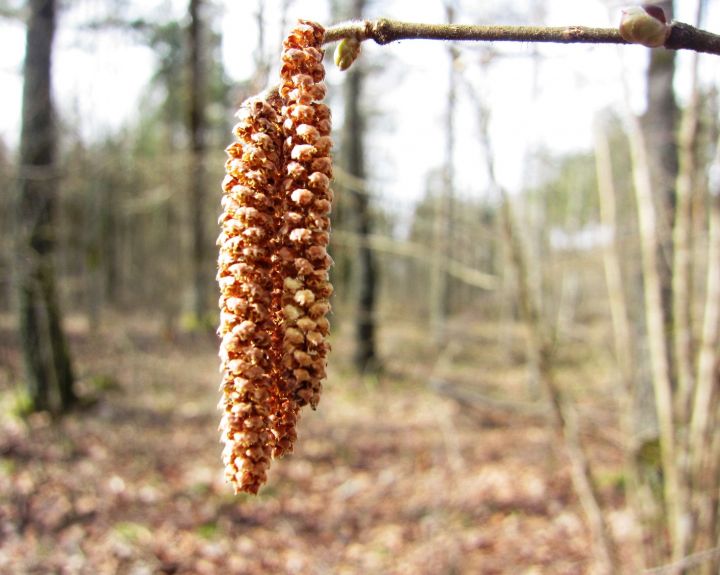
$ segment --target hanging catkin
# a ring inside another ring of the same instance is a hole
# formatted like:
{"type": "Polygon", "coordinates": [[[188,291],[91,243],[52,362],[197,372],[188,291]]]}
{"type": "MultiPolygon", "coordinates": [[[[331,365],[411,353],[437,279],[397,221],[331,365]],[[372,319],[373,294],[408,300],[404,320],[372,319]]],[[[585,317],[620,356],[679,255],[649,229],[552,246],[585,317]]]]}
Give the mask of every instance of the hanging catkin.
{"type": "Polygon", "coordinates": [[[329,180],[332,176],[329,108],[320,102],[325,94],[322,42],[325,30],[317,24],[301,21],[285,41],[282,59],[280,94],[284,104],[282,110],[284,140],[283,153],[286,160],[284,179],[281,185],[283,201],[279,264],[283,278],[283,286],[281,298],[283,333],[281,368],[282,396],[287,399],[278,415],[276,430],[279,439],[274,454],[281,455],[292,448],[292,436],[288,436],[282,423],[286,419],[292,423],[292,413],[308,403],[315,409],[319,401],[329,345],[326,340],[330,326],[326,316],[330,309],[329,298],[333,290],[327,277],[331,261],[326,249],[329,240],[332,193],[329,180]]]}
{"type": "Polygon", "coordinates": [[[222,231],[219,237],[218,281],[221,293],[219,334],[222,338],[220,349],[223,394],[221,404],[223,411],[221,427],[226,478],[238,490],[255,493],[265,481],[272,451],[273,437],[270,430],[271,404],[274,393],[277,357],[273,339],[275,329],[273,299],[272,267],[277,233],[276,224],[276,209],[282,166],[282,138],[277,110],[264,99],[251,99],[245,102],[238,113],[240,120],[233,130],[239,141],[227,148],[226,176],[223,185],[223,213],[220,218],[222,231]]]}
{"type": "Polygon", "coordinates": [[[220,348],[222,378],[221,437],[227,479],[237,491],[256,493],[267,477],[270,459],[292,451],[300,408],[308,404],[317,407],[326,368],[329,301],[332,289],[327,276],[331,261],[326,249],[329,241],[331,201],[330,110],[320,102],[325,94],[322,42],[325,30],[315,23],[300,21],[284,42],[280,90],[244,101],[234,133],[238,140],[229,147],[223,191],[218,278],[221,293],[220,348]]]}

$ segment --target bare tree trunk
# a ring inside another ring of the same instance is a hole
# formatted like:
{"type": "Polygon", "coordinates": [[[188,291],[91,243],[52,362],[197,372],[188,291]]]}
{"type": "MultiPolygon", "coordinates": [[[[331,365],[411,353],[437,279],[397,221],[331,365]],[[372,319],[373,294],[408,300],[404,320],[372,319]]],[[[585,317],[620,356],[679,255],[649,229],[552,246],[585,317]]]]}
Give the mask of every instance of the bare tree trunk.
{"type": "Polygon", "coordinates": [[[603,251],[604,266],[614,338],[615,356],[622,385],[618,391],[621,426],[625,440],[624,455],[624,465],[628,480],[627,490],[629,506],[639,522],[640,528],[634,544],[643,551],[641,567],[663,560],[652,527],[660,514],[652,494],[642,483],[637,458],[638,447],[636,438],[637,430],[635,425],[636,401],[635,375],[637,368],[634,355],[633,332],[625,294],[617,238],[617,223],[616,194],[613,176],[610,148],[606,133],[599,125],[595,134],[595,152],[601,224],[613,234],[603,251]]]}
{"type": "MultiPolygon", "coordinates": [[[[254,58],[255,62],[255,70],[252,80],[252,92],[257,93],[263,90],[267,84],[270,72],[270,64],[265,45],[265,35],[266,31],[265,16],[265,6],[266,2],[263,0],[259,0],[257,4],[256,21],[256,28],[258,36],[256,51],[254,58]]],[[[287,34],[282,22],[281,34],[287,34]]]]}
{"type": "Polygon", "coordinates": [[[61,318],[56,292],[52,256],[54,244],[54,215],[57,193],[58,173],[55,165],[57,133],[55,127],[51,91],[52,44],[55,28],[55,0],[30,0],[24,78],[22,124],[20,148],[19,203],[20,236],[18,246],[20,330],[28,379],[28,387],[33,409],[64,413],[78,401],[73,386],[74,381],[69,352],[61,324],[61,318]]]}
{"type": "MultiPolygon", "coordinates": [[[[675,186],[678,174],[678,159],[676,138],[678,110],[674,94],[675,50],[652,50],[650,56],[650,61],[647,77],[647,108],[642,120],[642,129],[647,145],[647,158],[656,216],[657,248],[660,252],[656,258],[660,282],[663,319],[669,341],[673,325],[672,269],[673,263],[673,241],[672,232],[674,224],[676,205],[676,193],[675,186]]],[[[656,3],[662,7],[670,21],[673,16],[673,0],[662,0],[656,3]]],[[[667,351],[671,377],[675,374],[672,346],[668,342],[667,351]]]]}
{"type": "Polygon", "coordinates": [[[101,312],[103,300],[103,293],[102,282],[103,278],[102,269],[104,255],[102,251],[102,239],[104,234],[112,232],[104,230],[104,214],[102,210],[105,200],[102,196],[107,192],[103,188],[101,171],[88,165],[87,159],[83,159],[83,163],[90,178],[90,184],[84,188],[86,206],[89,217],[85,232],[84,245],[85,254],[84,258],[85,290],[85,296],[88,321],[92,332],[97,334],[101,321],[101,312]]]}
{"type": "MultiPolygon", "coordinates": [[[[720,186],[717,181],[711,183],[709,227],[709,240],[705,304],[697,372],[697,383],[693,399],[689,441],[694,483],[695,508],[698,514],[696,530],[697,536],[695,550],[702,551],[712,547],[720,534],[716,533],[720,483],[717,447],[720,435],[716,429],[720,399],[718,389],[720,382],[718,370],[718,346],[720,342],[720,186]]],[[[720,168],[720,141],[715,160],[715,169],[720,168]]]]}
{"type": "Polygon", "coordinates": [[[192,234],[191,255],[192,293],[191,310],[195,321],[202,321],[208,310],[208,294],[210,271],[207,267],[205,255],[207,234],[205,222],[204,195],[206,140],[206,77],[204,70],[202,20],[201,13],[203,0],[190,0],[189,8],[190,20],[188,32],[189,60],[189,91],[190,97],[188,115],[188,124],[191,146],[190,171],[190,192],[189,203],[192,234]]]}
{"type": "MultiPolygon", "coordinates": [[[[368,239],[372,232],[370,199],[367,194],[353,189],[352,194],[354,202],[353,219],[358,237],[357,258],[354,262],[355,277],[354,282],[357,289],[354,362],[356,369],[361,373],[372,373],[379,368],[376,346],[376,297],[377,275],[375,258],[368,239]]],[[[345,119],[342,138],[342,151],[343,167],[348,174],[361,180],[365,179],[365,154],[364,141],[365,125],[361,103],[364,74],[362,67],[357,64],[348,71],[348,76],[344,84],[345,119]]],[[[365,0],[353,0],[350,18],[361,19],[363,15],[365,0]]]]}
{"type": "MultiPolygon", "coordinates": [[[[673,341],[673,335],[676,324],[674,313],[679,310],[681,323],[688,325],[683,315],[685,303],[673,296],[673,266],[681,264],[684,253],[679,254],[680,262],[675,260],[673,238],[677,206],[676,183],[678,179],[678,153],[676,137],[678,111],[674,93],[675,52],[666,50],[652,50],[647,77],[647,109],[641,121],[642,142],[635,139],[633,158],[641,234],[645,311],[656,412],[658,419],[664,477],[665,502],[673,549],[672,558],[677,561],[686,554],[691,531],[689,510],[687,503],[686,463],[682,458],[684,450],[678,445],[680,421],[677,417],[678,377],[683,358],[675,353],[681,345],[681,355],[688,350],[682,343],[682,333],[673,341]],[[638,160],[645,164],[636,170],[638,160]]],[[[671,21],[673,14],[673,0],[662,0],[659,4],[671,21]]],[[[686,385],[689,374],[686,369],[684,375],[686,385]]]]}
{"type": "Polygon", "coordinates": [[[502,231],[513,269],[520,315],[527,331],[529,359],[537,365],[538,378],[549,399],[555,431],[562,439],[565,450],[571,465],[573,485],[592,533],[598,567],[603,575],[613,575],[621,571],[615,542],[602,510],[599,490],[591,472],[590,464],[580,440],[577,417],[574,407],[564,396],[555,378],[552,356],[552,342],[544,325],[530,279],[526,253],[512,211],[508,195],[496,180],[489,136],[487,132],[487,116],[481,102],[477,102],[479,115],[479,131],[491,188],[498,194],[500,202],[500,218],[502,231]]]}
{"type": "Polygon", "coordinates": [[[663,286],[658,259],[660,253],[655,208],[645,138],[637,120],[631,117],[629,131],[635,189],[640,230],[646,326],[655,399],[655,408],[658,420],[663,474],[664,499],[673,549],[673,559],[677,560],[683,557],[689,536],[689,529],[686,484],[681,479],[681,472],[679,468],[673,402],[673,385],[668,350],[668,335],[664,312],[662,290],[663,286]]]}
{"type": "MultiPolygon", "coordinates": [[[[697,552],[712,546],[713,539],[705,505],[712,507],[709,497],[712,486],[703,484],[702,478],[692,486],[691,479],[692,455],[698,447],[705,457],[709,452],[710,444],[702,443],[694,445],[689,442],[698,439],[686,433],[690,420],[692,395],[695,388],[694,360],[695,356],[692,315],[693,302],[692,217],[693,194],[695,189],[697,168],[696,145],[700,121],[700,101],[698,85],[698,54],[693,52],[691,74],[691,96],[683,113],[678,139],[678,151],[679,167],[676,184],[676,210],[673,231],[672,293],[673,299],[672,317],[673,323],[672,335],[677,389],[675,405],[676,419],[679,431],[680,480],[687,485],[688,501],[680,501],[681,505],[689,504],[686,513],[688,517],[687,538],[677,544],[673,558],[679,560],[694,548],[697,552]],[[691,497],[702,503],[694,509],[690,509],[691,497]],[[696,548],[698,543],[702,545],[701,549],[696,548]]],[[[708,274],[719,273],[714,263],[708,260],[708,274]]],[[[698,4],[698,21],[702,16],[703,1],[698,4]]],[[[709,405],[703,405],[701,411],[707,410],[709,405]]],[[[708,256],[713,256],[711,247],[708,256]]]]}
{"type": "Polygon", "coordinates": [[[0,195],[0,266],[3,278],[0,282],[0,311],[7,312],[14,308],[14,280],[15,272],[12,259],[13,253],[11,248],[14,235],[15,221],[13,210],[13,204],[15,197],[15,186],[11,172],[9,159],[7,155],[7,149],[4,142],[0,139],[0,187],[3,191],[0,195]]]}
{"type": "MultiPolygon", "coordinates": [[[[434,220],[433,242],[434,246],[432,257],[429,295],[430,299],[430,310],[431,326],[435,343],[442,348],[446,343],[446,324],[449,311],[450,290],[449,279],[445,262],[451,257],[452,210],[454,190],[454,159],[455,131],[454,118],[456,101],[457,83],[456,61],[458,53],[456,48],[448,45],[449,66],[448,87],[445,130],[446,140],[446,154],[443,172],[443,185],[437,196],[434,220]]],[[[447,22],[452,23],[454,19],[454,8],[451,0],[446,6],[447,22]]]]}
{"type": "Polygon", "coordinates": [[[691,392],[694,386],[693,361],[694,355],[693,343],[692,308],[692,214],[693,194],[696,184],[697,160],[696,155],[696,141],[699,130],[700,100],[698,86],[698,53],[693,53],[691,88],[690,99],[683,113],[679,135],[679,165],[676,186],[677,195],[675,221],[673,232],[672,292],[673,296],[673,325],[675,361],[677,368],[677,394],[676,409],[678,421],[686,421],[689,412],[691,392]]]}
{"type": "Polygon", "coordinates": [[[100,238],[100,250],[102,261],[102,287],[103,291],[102,298],[111,305],[117,304],[119,297],[118,283],[120,282],[120,268],[121,231],[120,218],[118,212],[118,201],[113,190],[121,187],[124,183],[118,176],[114,168],[112,174],[108,176],[104,183],[105,188],[102,192],[102,197],[100,210],[101,226],[103,232],[100,238]]]}
{"type": "MultiPolygon", "coordinates": [[[[557,280],[559,284],[557,300],[557,308],[555,313],[554,332],[553,339],[557,339],[565,334],[572,333],[573,329],[580,288],[578,271],[568,266],[560,266],[560,276],[557,280]]],[[[573,193],[567,200],[565,212],[565,221],[563,228],[570,234],[576,233],[581,228],[579,215],[582,205],[582,195],[573,193]]]]}
{"type": "Polygon", "coordinates": [[[593,478],[587,457],[580,441],[577,417],[574,407],[564,396],[555,378],[552,362],[552,346],[543,327],[538,307],[534,300],[530,286],[527,262],[510,206],[509,199],[500,187],[502,195],[501,214],[505,239],[509,249],[516,280],[518,302],[521,316],[526,326],[530,353],[534,356],[538,369],[539,381],[549,397],[556,432],[562,439],[571,466],[573,485],[591,530],[599,567],[604,575],[613,575],[619,572],[619,562],[615,544],[601,508],[599,490],[593,478]]]}

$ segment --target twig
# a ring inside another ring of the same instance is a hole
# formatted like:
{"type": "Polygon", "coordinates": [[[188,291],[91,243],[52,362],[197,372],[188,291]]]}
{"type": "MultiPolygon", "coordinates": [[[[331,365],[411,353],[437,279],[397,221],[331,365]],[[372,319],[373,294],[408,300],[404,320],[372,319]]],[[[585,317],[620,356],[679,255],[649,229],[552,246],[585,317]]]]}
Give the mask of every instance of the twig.
{"type": "Polygon", "coordinates": [[[414,39],[457,41],[504,41],[527,42],[568,43],[595,43],[626,44],[616,29],[595,28],[579,26],[553,27],[529,26],[446,24],[434,24],[403,22],[383,18],[375,20],[357,21],[342,23],[327,29],[324,42],[329,43],[353,36],[360,41],[372,40],[381,45],[385,45],[395,41],[414,39]]]}
{"type": "Polygon", "coordinates": [[[477,409],[484,408],[495,411],[502,411],[514,413],[528,417],[539,418],[545,420],[550,417],[550,411],[546,406],[536,402],[501,399],[479,392],[473,388],[453,383],[436,377],[431,377],[426,384],[432,391],[455,400],[458,404],[477,409]]]}
{"type": "MultiPolygon", "coordinates": [[[[364,237],[350,231],[335,229],[333,233],[333,242],[338,245],[356,246],[366,246],[374,250],[416,259],[422,261],[427,261],[427,247],[416,242],[396,240],[390,237],[377,234],[369,234],[364,237]]],[[[468,266],[456,260],[446,259],[443,263],[444,272],[469,285],[488,290],[493,290],[497,288],[498,280],[496,276],[468,266]]]]}
{"type": "Polygon", "coordinates": [[[714,548],[689,555],[678,561],[662,566],[643,571],[643,575],[669,575],[678,572],[679,570],[694,567],[720,556],[720,546],[714,548]]]}
{"type": "Polygon", "coordinates": [[[720,54],[720,36],[681,22],[673,22],[671,26],[671,33],[665,43],[664,47],[668,49],[678,50],[679,49],[688,49],[698,52],[714,54],[720,54]]]}
{"type": "MultiPolygon", "coordinates": [[[[630,44],[620,36],[618,29],[577,26],[552,27],[534,26],[443,24],[410,23],[381,18],[374,20],[360,20],[344,22],[327,28],[325,32],[324,44],[331,44],[347,38],[353,38],[359,41],[374,40],[379,46],[402,40],[419,39],[453,41],[473,41],[551,43],[572,44],[578,43],[593,44],[630,44]]],[[[664,47],[673,50],[685,49],[720,55],[720,36],[681,22],[673,22],[664,47]]],[[[278,85],[273,85],[251,98],[266,99],[277,95],[278,85]]]]}
{"type": "MultiPolygon", "coordinates": [[[[531,42],[556,43],[627,44],[616,28],[599,28],[580,26],[548,27],[536,26],[478,25],[456,24],[434,24],[403,22],[383,18],[375,20],[351,21],[332,26],[326,30],[325,43],[331,43],[347,38],[354,38],[360,41],[371,40],[382,46],[400,40],[421,39],[455,41],[531,42]]],[[[673,22],[664,47],[671,50],[685,49],[720,55],[720,36],[681,22],[673,22]]]]}

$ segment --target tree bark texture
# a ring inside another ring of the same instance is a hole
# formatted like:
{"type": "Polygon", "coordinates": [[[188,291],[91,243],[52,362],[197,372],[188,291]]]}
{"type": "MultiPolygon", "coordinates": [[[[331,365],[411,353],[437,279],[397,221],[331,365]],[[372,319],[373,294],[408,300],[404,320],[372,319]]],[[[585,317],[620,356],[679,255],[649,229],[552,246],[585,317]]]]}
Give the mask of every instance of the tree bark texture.
{"type": "MultiPolygon", "coordinates": [[[[353,212],[356,233],[360,239],[357,249],[357,259],[354,263],[354,280],[357,292],[356,311],[354,365],[360,373],[372,372],[378,367],[375,314],[376,300],[377,273],[375,257],[368,241],[372,231],[370,200],[368,195],[359,191],[353,191],[352,196],[354,201],[353,212]]],[[[364,76],[362,67],[356,64],[348,73],[344,86],[345,121],[342,136],[342,160],[345,171],[352,176],[361,180],[366,177],[364,140],[365,124],[361,103],[364,76]]],[[[362,18],[365,0],[352,0],[351,18],[362,18]]]]}
{"type": "Polygon", "coordinates": [[[58,190],[58,175],[55,163],[57,137],[51,91],[52,46],[55,27],[55,0],[30,0],[24,77],[18,199],[20,230],[18,250],[20,330],[32,409],[64,413],[78,400],[73,387],[73,373],[68,347],[62,327],[60,310],[55,285],[55,273],[52,258],[54,243],[54,214],[58,190]]]}

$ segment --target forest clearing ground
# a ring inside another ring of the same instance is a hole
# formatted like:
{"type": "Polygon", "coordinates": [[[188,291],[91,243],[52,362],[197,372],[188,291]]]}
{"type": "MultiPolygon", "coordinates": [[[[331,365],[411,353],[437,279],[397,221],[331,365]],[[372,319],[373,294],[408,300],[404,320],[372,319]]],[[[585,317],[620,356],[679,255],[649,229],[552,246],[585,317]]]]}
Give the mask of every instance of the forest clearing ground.
{"type": "MultiPolygon", "coordinates": [[[[180,336],[169,342],[153,321],[115,317],[97,334],[90,334],[80,319],[70,318],[68,327],[82,389],[99,395],[98,403],[55,424],[40,414],[23,423],[7,414],[8,399],[22,372],[17,342],[7,317],[0,322],[0,392],[5,399],[0,424],[0,573],[185,574],[465,574],[589,574],[591,546],[572,488],[567,465],[542,417],[497,412],[484,419],[428,389],[425,382],[433,367],[421,349],[409,349],[401,328],[383,328],[382,345],[387,374],[376,381],[362,381],[348,374],[349,344],[336,337],[326,389],[317,412],[303,412],[295,454],[273,463],[268,483],[257,496],[234,496],[223,481],[218,436],[216,337],[209,335],[180,336]]],[[[601,456],[611,478],[618,456],[601,441],[593,443],[593,455],[601,456]]],[[[497,350],[487,350],[489,386],[504,379],[491,357],[497,350]]],[[[470,379],[478,374],[477,363],[463,371],[462,349],[456,355],[459,373],[470,379]]],[[[614,522],[622,527],[625,515],[618,509],[614,522]]],[[[605,487],[609,499],[616,499],[613,485],[605,487]]]]}

